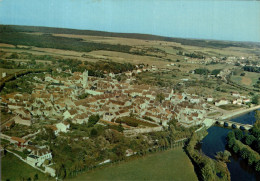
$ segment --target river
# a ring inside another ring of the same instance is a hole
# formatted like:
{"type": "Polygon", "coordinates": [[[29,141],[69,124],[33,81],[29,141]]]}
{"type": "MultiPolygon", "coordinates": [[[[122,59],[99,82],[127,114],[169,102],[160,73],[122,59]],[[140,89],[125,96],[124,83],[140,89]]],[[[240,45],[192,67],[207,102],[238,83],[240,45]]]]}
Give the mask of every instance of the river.
{"type": "MultiPolygon", "coordinates": [[[[223,151],[225,150],[226,140],[226,136],[231,129],[215,126],[213,126],[208,129],[208,135],[204,138],[199,146],[203,153],[211,158],[216,158],[214,157],[216,153],[216,152],[223,151]]],[[[230,161],[227,165],[231,175],[231,180],[234,181],[253,181],[260,180],[260,174],[255,172],[252,167],[249,167],[246,162],[237,157],[234,153],[231,152],[232,156],[230,157],[230,161]]],[[[231,121],[237,122],[241,123],[254,124],[255,120],[255,111],[254,111],[247,113],[238,117],[231,119],[231,121]]]]}

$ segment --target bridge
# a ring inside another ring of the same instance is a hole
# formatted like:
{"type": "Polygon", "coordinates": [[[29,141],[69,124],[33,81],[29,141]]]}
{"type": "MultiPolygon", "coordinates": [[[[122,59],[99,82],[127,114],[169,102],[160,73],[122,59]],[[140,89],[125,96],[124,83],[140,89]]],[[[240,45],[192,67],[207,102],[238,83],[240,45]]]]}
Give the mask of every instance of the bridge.
{"type": "Polygon", "coordinates": [[[226,127],[228,127],[240,129],[244,130],[242,129],[248,130],[252,128],[253,126],[254,125],[240,123],[227,120],[217,120],[216,123],[220,125],[226,127]]]}

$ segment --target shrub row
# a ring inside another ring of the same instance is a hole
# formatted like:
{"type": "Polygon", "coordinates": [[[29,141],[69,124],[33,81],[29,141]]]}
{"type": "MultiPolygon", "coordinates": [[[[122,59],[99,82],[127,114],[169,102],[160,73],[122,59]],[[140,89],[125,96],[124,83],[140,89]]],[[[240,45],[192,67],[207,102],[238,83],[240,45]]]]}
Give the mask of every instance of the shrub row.
{"type": "Polygon", "coordinates": [[[230,132],[227,137],[227,141],[228,147],[233,150],[233,151],[241,156],[241,158],[247,161],[248,165],[252,166],[256,169],[255,170],[259,172],[260,170],[260,157],[258,153],[248,146],[244,144],[239,140],[237,140],[234,132],[230,132]]]}
{"type": "Polygon", "coordinates": [[[221,162],[216,162],[218,161],[213,160],[205,155],[204,155],[197,150],[194,149],[194,148],[199,140],[198,136],[194,133],[191,138],[186,148],[186,150],[189,156],[193,162],[195,166],[196,168],[197,166],[197,173],[200,181],[201,180],[207,181],[224,180],[230,180],[230,175],[227,168],[225,163],[221,162]]]}

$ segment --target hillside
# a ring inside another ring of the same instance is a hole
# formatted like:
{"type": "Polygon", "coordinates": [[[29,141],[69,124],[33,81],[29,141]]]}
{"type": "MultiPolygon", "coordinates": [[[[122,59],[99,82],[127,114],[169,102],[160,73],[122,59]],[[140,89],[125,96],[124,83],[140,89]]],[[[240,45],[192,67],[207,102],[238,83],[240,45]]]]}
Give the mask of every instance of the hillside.
{"type": "Polygon", "coordinates": [[[69,29],[63,28],[37,27],[39,26],[26,26],[6,25],[0,25],[0,33],[7,32],[35,32],[62,34],[88,35],[93,36],[119,37],[124,38],[128,38],[144,40],[150,40],[163,41],[181,43],[182,45],[186,45],[204,47],[224,48],[231,47],[244,47],[249,48],[256,47],[260,47],[260,43],[236,42],[223,41],[209,40],[200,40],[190,39],[176,38],[168,37],[153,35],[146,34],[128,33],[117,33],[100,31],[84,30],[69,29]]]}

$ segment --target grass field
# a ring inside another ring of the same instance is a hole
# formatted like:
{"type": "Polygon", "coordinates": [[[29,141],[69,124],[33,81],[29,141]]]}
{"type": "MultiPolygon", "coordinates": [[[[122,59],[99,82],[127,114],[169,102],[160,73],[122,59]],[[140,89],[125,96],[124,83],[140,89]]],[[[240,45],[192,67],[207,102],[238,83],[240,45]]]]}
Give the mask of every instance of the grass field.
{"type": "Polygon", "coordinates": [[[32,167],[23,162],[16,157],[10,153],[8,153],[3,157],[1,159],[1,179],[2,181],[6,181],[8,179],[11,181],[19,181],[25,179],[23,180],[27,180],[30,177],[32,181],[34,178],[35,174],[38,174],[38,179],[41,180],[50,180],[47,176],[42,173],[38,171],[32,167]]]}
{"type": "Polygon", "coordinates": [[[2,111],[1,110],[0,116],[1,120],[1,124],[3,124],[7,121],[12,117],[13,117],[13,115],[8,113],[6,113],[2,111]]]}
{"type": "Polygon", "coordinates": [[[2,73],[5,72],[9,75],[12,74],[16,73],[17,72],[24,70],[22,69],[8,69],[0,68],[0,80],[2,77],[2,73]]]}
{"type": "Polygon", "coordinates": [[[212,116],[216,116],[222,114],[219,112],[211,112],[213,113],[209,113],[207,116],[211,117],[212,116]]]}
{"type": "Polygon", "coordinates": [[[222,105],[218,107],[225,110],[234,110],[242,107],[238,105],[228,104],[226,105],[222,105]]]}
{"type": "Polygon", "coordinates": [[[235,82],[236,83],[249,88],[253,88],[253,86],[257,81],[260,76],[260,74],[259,73],[251,72],[245,72],[245,76],[235,75],[231,77],[231,80],[235,82]]]}
{"type": "Polygon", "coordinates": [[[141,158],[131,161],[124,163],[103,168],[96,170],[80,175],[78,177],[71,179],[67,179],[72,181],[91,180],[95,181],[116,180],[127,180],[131,181],[144,180],[167,180],[182,181],[191,180],[193,181],[198,180],[196,175],[192,164],[182,148],[176,148],[176,149],[163,152],[157,153],[141,158]]]}

